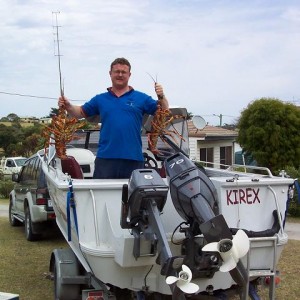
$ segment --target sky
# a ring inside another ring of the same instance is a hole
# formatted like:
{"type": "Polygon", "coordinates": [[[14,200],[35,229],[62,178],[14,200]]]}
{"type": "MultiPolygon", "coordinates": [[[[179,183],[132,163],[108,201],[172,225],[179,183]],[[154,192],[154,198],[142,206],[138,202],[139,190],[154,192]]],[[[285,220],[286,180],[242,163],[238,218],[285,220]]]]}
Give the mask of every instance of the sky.
{"type": "Polygon", "coordinates": [[[61,71],[65,95],[75,104],[80,105],[97,94],[104,92],[111,84],[109,74],[110,63],[117,57],[125,57],[131,62],[132,70],[130,85],[136,89],[155,97],[154,84],[149,73],[162,85],[171,106],[187,107],[187,111],[195,115],[201,115],[210,125],[229,124],[235,123],[241,113],[252,102],[263,97],[271,97],[300,105],[300,1],[296,0],[222,0],[71,0],[0,0],[0,118],[14,113],[21,117],[28,116],[43,117],[49,115],[52,107],[56,108],[60,90],[56,35],[58,29],[61,71]]]}

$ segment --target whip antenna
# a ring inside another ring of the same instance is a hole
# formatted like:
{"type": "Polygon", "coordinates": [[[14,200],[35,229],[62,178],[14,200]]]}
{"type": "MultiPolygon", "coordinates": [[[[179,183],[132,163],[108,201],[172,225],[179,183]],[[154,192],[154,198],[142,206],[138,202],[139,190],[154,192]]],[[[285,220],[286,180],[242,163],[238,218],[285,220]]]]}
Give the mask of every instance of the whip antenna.
{"type": "Polygon", "coordinates": [[[59,79],[60,87],[60,92],[61,96],[64,96],[64,89],[62,80],[61,67],[61,61],[60,56],[61,58],[60,50],[60,46],[59,31],[59,27],[62,27],[58,25],[58,15],[60,12],[58,11],[56,12],[52,12],[52,15],[55,15],[55,25],[53,24],[54,33],[53,33],[56,37],[56,39],[54,39],[54,46],[55,44],[56,41],[57,45],[57,54],[54,47],[54,55],[58,57],[59,79]]]}

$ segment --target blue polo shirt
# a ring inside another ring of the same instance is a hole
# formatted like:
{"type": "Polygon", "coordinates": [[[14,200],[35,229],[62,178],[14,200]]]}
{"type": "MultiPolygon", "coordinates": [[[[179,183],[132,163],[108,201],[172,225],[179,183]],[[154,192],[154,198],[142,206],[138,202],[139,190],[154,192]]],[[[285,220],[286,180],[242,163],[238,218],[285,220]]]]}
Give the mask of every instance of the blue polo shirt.
{"type": "Polygon", "coordinates": [[[138,161],[143,161],[141,134],[142,120],[144,114],[154,114],[157,107],[157,101],[151,97],[141,92],[132,89],[120,97],[118,97],[110,91],[97,95],[87,102],[82,107],[83,111],[87,117],[96,115],[100,115],[101,123],[99,145],[97,153],[97,157],[104,158],[113,158],[137,160],[138,161]]]}

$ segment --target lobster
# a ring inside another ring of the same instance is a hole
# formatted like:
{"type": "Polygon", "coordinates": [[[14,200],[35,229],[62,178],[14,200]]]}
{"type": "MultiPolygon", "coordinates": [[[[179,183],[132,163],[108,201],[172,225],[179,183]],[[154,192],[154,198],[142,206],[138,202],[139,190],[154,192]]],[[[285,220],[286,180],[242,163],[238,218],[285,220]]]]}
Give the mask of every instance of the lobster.
{"type": "Polygon", "coordinates": [[[53,116],[50,125],[45,127],[42,133],[46,140],[45,145],[45,150],[50,144],[50,138],[52,138],[55,142],[56,155],[61,159],[67,159],[66,150],[66,144],[70,142],[74,138],[74,134],[76,130],[84,126],[85,124],[84,122],[80,122],[75,118],[68,118],[66,110],[62,107],[60,107],[57,115],[53,116]]]}
{"type": "Polygon", "coordinates": [[[179,132],[175,128],[172,130],[168,130],[166,129],[174,120],[180,118],[184,117],[180,115],[173,115],[169,109],[163,109],[161,103],[163,96],[158,96],[157,110],[156,111],[151,122],[151,131],[147,134],[148,138],[148,148],[154,155],[162,153],[157,149],[158,138],[160,137],[162,141],[166,142],[165,136],[170,136],[176,144],[175,135],[183,139],[183,138],[179,132]]]}

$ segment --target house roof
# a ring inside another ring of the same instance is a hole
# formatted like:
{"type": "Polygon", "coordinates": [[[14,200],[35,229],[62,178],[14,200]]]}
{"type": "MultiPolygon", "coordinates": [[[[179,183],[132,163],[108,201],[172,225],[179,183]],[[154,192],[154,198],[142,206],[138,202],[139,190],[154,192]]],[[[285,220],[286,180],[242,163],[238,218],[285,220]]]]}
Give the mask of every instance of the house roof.
{"type": "Polygon", "coordinates": [[[189,137],[191,137],[202,138],[206,140],[221,139],[233,139],[237,137],[238,135],[237,131],[230,130],[219,127],[208,125],[207,125],[202,129],[198,129],[196,128],[191,120],[189,120],[188,123],[188,127],[189,137]]]}

